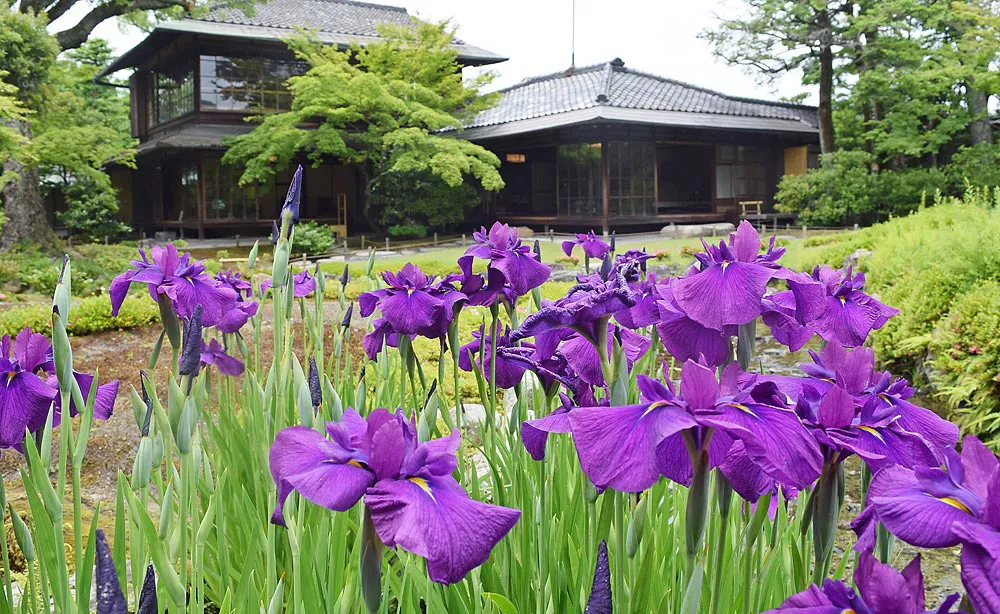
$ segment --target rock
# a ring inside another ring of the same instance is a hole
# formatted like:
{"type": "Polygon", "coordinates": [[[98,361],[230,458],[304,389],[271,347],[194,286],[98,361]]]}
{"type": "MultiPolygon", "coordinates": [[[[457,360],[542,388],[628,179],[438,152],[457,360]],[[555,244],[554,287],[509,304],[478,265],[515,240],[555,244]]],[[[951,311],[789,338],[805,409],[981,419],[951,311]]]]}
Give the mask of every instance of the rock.
{"type": "Polygon", "coordinates": [[[529,237],[533,237],[536,233],[529,227],[523,226],[519,226],[515,228],[515,229],[519,238],[524,239],[529,237]]]}
{"type": "MultiPolygon", "coordinates": [[[[470,427],[479,427],[486,423],[487,413],[484,405],[480,404],[471,404],[463,403],[464,414],[463,417],[463,425],[470,427]]],[[[454,412],[453,407],[451,412],[454,412]]]]}
{"type": "Polygon", "coordinates": [[[683,238],[717,236],[725,236],[729,233],[735,231],[735,226],[727,222],[722,222],[718,223],[680,225],[672,224],[661,229],[659,234],[663,237],[668,238],[683,238]]]}
{"type": "Polygon", "coordinates": [[[845,258],[843,264],[845,267],[850,266],[857,268],[860,261],[871,256],[872,252],[868,249],[860,248],[845,258]]]}

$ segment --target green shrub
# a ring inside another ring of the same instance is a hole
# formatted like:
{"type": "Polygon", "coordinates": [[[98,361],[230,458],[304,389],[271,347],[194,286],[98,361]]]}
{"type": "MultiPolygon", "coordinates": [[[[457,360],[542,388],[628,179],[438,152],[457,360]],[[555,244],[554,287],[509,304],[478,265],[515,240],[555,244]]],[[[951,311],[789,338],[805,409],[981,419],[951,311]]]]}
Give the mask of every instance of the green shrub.
{"type": "Polygon", "coordinates": [[[843,226],[856,223],[865,225],[908,213],[918,208],[925,199],[933,199],[938,192],[950,190],[949,176],[943,170],[918,168],[893,171],[872,172],[873,158],[864,151],[840,151],[825,155],[819,168],[811,169],[804,175],[783,177],[776,195],[779,210],[798,214],[800,222],[810,225],[829,226],[843,226]]]}
{"type": "Polygon", "coordinates": [[[68,207],[66,211],[56,213],[59,221],[67,227],[71,235],[83,238],[88,241],[103,241],[107,238],[113,239],[131,231],[131,227],[121,220],[118,201],[115,189],[111,186],[88,180],[81,180],[69,185],[64,191],[68,207]]]}
{"type": "Polygon", "coordinates": [[[327,253],[334,244],[335,240],[334,234],[328,226],[312,221],[308,221],[296,225],[294,230],[293,243],[293,252],[297,253],[314,254],[322,254],[327,253]]]}
{"type": "Polygon", "coordinates": [[[388,234],[392,237],[403,239],[406,238],[425,238],[427,235],[427,227],[420,224],[399,224],[388,227],[388,234]]]}
{"type": "Polygon", "coordinates": [[[1000,414],[997,410],[1000,403],[1000,313],[1000,284],[993,279],[981,283],[956,298],[947,314],[936,327],[930,346],[932,361],[931,377],[940,397],[952,411],[952,417],[965,431],[975,433],[995,447],[1000,445],[1000,414]]]}
{"type": "MultiPolygon", "coordinates": [[[[83,244],[68,250],[73,262],[73,291],[75,296],[88,296],[104,293],[113,278],[128,268],[131,260],[138,257],[136,248],[119,245],[83,244]]],[[[53,292],[62,264],[61,257],[44,253],[35,246],[21,246],[4,253],[0,261],[0,286],[14,286],[15,291],[24,290],[47,296],[53,292]]]]}
{"type": "MultiPolygon", "coordinates": [[[[68,332],[73,335],[83,335],[112,330],[122,330],[151,325],[159,320],[158,306],[147,296],[130,296],[126,298],[117,318],[111,315],[111,307],[109,298],[105,296],[87,297],[75,302],[71,310],[67,327],[68,332]]],[[[33,331],[47,334],[51,333],[51,305],[46,303],[13,307],[0,311],[0,335],[15,335],[26,326],[30,327],[33,331]]]]}

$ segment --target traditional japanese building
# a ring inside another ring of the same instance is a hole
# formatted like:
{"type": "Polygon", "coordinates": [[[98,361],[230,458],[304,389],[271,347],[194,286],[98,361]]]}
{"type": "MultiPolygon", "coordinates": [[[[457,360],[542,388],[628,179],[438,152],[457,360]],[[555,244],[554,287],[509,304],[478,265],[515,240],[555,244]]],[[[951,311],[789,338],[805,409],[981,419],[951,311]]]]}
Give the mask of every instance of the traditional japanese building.
{"type": "MultiPolygon", "coordinates": [[[[252,15],[221,5],[201,16],[159,24],[143,41],[117,59],[99,78],[124,69],[134,69],[130,81],[132,135],[139,139],[137,169],[112,168],[112,180],[118,189],[123,217],[136,229],[148,232],[174,229],[198,235],[265,232],[277,215],[290,180],[290,171],[280,174],[273,185],[250,188],[237,186],[240,169],[221,164],[226,138],[249,132],[254,126],[245,122],[247,115],[288,110],[292,99],[285,83],[289,77],[303,73],[307,66],[295,58],[284,41],[300,27],[311,31],[322,42],[346,47],[354,42],[363,45],[379,39],[378,26],[383,23],[409,25],[413,18],[402,8],[345,0],[271,0],[255,5],[252,15]]],[[[307,167],[303,188],[301,216],[343,228],[360,218],[362,185],[358,167],[332,161],[317,168],[307,167]]],[[[462,66],[476,66],[505,61],[502,56],[457,40],[454,46],[462,66]]]]}
{"type": "Polygon", "coordinates": [[[730,96],[626,67],[621,59],[528,79],[502,91],[499,104],[477,116],[459,136],[484,145],[498,154],[506,187],[500,193],[484,195],[485,218],[534,227],[550,226],[565,229],[651,227],[674,223],[733,221],[747,202],[765,214],[772,212],[777,183],[785,173],[804,173],[818,150],[818,123],[816,107],[730,96]]]}

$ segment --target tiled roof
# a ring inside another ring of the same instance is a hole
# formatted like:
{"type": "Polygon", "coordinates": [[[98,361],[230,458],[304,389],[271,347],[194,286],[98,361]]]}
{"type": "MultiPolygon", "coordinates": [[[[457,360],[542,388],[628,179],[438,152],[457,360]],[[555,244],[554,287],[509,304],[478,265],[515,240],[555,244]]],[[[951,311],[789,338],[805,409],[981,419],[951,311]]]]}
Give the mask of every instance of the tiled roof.
{"type": "Polygon", "coordinates": [[[239,8],[231,8],[223,3],[211,8],[207,14],[196,17],[195,20],[219,23],[290,29],[298,27],[326,32],[362,36],[378,36],[378,26],[385,23],[409,26],[412,22],[405,8],[347,0],[269,0],[255,5],[246,12],[239,8]]]}
{"type": "Polygon", "coordinates": [[[678,81],[626,68],[620,58],[610,62],[528,79],[501,91],[501,97],[497,105],[479,114],[467,124],[467,128],[485,127],[599,107],[653,111],[668,111],[787,121],[805,124],[814,128],[818,126],[816,108],[810,106],[729,96],[724,94],[678,81]]]}

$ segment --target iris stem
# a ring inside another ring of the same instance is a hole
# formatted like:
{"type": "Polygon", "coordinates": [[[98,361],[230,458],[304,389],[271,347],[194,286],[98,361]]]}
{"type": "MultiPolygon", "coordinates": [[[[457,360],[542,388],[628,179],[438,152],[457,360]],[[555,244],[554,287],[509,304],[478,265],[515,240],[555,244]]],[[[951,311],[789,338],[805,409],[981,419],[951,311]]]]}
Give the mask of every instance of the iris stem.
{"type": "Polygon", "coordinates": [[[627,493],[616,493],[613,503],[615,507],[615,570],[614,574],[615,580],[615,594],[617,595],[618,611],[628,611],[625,606],[626,601],[625,586],[625,569],[626,565],[625,548],[625,536],[627,531],[624,520],[624,509],[628,504],[627,493]]]}
{"type": "Polygon", "coordinates": [[[729,515],[733,491],[728,479],[717,469],[715,473],[716,483],[716,492],[720,516],[720,521],[715,550],[715,558],[710,599],[710,612],[714,614],[718,611],[725,556],[728,544],[727,536],[729,521],[729,515]]]}
{"type": "Polygon", "coordinates": [[[489,421],[488,428],[493,429],[493,422],[496,418],[497,408],[496,362],[497,349],[498,343],[499,309],[499,302],[494,302],[490,307],[492,321],[490,337],[491,341],[490,346],[490,376],[489,380],[490,388],[490,401],[492,414],[489,421]]]}

